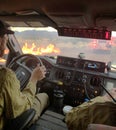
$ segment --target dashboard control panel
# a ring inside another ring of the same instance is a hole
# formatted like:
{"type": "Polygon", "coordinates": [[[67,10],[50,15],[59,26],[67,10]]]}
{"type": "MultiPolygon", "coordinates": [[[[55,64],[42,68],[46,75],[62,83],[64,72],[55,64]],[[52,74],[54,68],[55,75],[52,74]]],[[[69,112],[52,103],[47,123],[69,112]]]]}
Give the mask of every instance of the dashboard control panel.
{"type": "Polygon", "coordinates": [[[104,73],[105,72],[105,68],[106,66],[105,62],[94,61],[92,60],[81,59],[68,57],[60,56],[58,56],[56,64],[57,63],[59,65],[65,66],[68,67],[72,67],[78,69],[88,70],[100,72],[104,73]]]}
{"type": "Polygon", "coordinates": [[[57,58],[56,65],[52,70],[49,76],[50,81],[51,80],[55,80],[63,82],[62,83],[62,85],[58,87],[65,93],[64,102],[64,104],[73,105],[71,106],[76,106],[84,102],[86,100],[84,99],[89,99],[93,98],[102,94],[103,90],[101,86],[103,83],[104,85],[104,77],[100,76],[100,74],[104,74],[105,70],[105,63],[103,62],[89,60],[83,59],[71,58],[73,57],[58,56],[57,58]]]}

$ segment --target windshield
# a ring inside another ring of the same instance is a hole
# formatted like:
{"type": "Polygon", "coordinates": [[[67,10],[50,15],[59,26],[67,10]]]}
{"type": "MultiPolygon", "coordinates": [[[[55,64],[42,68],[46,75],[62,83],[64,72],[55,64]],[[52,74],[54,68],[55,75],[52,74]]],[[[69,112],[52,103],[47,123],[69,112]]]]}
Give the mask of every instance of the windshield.
{"type": "Polygon", "coordinates": [[[13,28],[13,29],[15,32],[15,34],[20,44],[23,51],[23,53],[30,53],[38,55],[42,55],[55,56],[59,55],[78,58],[78,57],[80,53],[84,55],[85,59],[93,60],[98,61],[106,62],[106,63],[110,61],[114,64],[116,64],[116,60],[115,56],[116,52],[116,32],[112,32],[112,39],[110,40],[100,40],[83,38],[67,37],[62,36],[58,36],[58,34],[56,30],[52,28],[38,29],[28,28],[28,30],[23,28],[13,28]]]}

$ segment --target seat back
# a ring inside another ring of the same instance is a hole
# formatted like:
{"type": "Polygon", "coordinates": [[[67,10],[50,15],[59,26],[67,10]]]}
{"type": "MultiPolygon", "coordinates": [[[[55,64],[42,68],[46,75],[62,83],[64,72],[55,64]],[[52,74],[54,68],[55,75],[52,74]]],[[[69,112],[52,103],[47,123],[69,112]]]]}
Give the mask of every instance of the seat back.
{"type": "Polygon", "coordinates": [[[26,111],[19,116],[13,119],[7,121],[7,125],[6,123],[4,130],[22,130],[30,123],[33,118],[35,114],[35,110],[34,109],[30,109],[26,111]]]}

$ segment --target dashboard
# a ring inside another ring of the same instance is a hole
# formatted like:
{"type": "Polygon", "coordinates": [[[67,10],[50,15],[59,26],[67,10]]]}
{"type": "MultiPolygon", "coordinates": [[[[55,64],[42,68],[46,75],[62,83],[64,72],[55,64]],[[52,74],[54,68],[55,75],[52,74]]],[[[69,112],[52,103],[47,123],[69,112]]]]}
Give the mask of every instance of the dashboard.
{"type": "Polygon", "coordinates": [[[105,86],[107,83],[108,79],[112,79],[113,78],[115,79],[115,77],[109,77],[105,72],[106,70],[106,63],[104,62],[95,61],[84,59],[80,59],[69,57],[62,56],[58,56],[57,59],[56,64],[51,70],[51,72],[48,78],[52,81],[57,81],[57,83],[61,82],[61,84],[56,84],[56,89],[59,90],[63,91],[65,96],[64,97],[64,104],[73,105],[71,106],[76,106],[86,101],[95,97],[103,94],[104,90],[102,86],[105,86]]]}

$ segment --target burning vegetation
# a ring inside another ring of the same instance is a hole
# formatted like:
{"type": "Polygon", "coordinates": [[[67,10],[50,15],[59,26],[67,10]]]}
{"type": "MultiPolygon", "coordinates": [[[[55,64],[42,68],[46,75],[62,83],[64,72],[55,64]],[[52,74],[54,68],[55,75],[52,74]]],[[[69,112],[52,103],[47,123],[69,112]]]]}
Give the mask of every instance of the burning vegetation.
{"type": "Polygon", "coordinates": [[[25,54],[30,53],[28,54],[41,55],[50,55],[59,54],[60,52],[59,48],[56,48],[54,44],[50,44],[45,47],[40,47],[35,45],[35,43],[33,43],[30,45],[29,45],[26,43],[25,43],[22,48],[23,53],[25,54]]]}

